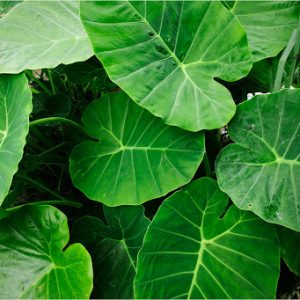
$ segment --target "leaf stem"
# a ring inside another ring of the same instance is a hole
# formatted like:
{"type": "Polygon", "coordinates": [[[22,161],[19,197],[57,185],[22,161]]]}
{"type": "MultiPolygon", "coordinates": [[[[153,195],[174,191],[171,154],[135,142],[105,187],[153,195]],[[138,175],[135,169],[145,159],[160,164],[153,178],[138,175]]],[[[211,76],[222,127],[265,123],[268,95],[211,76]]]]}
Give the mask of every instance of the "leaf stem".
{"type": "Polygon", "coordinates": [[[54,197],[54,198],[59,199],[63,201],[70,202],[70,201],[54,191],[50,189],[41,183],[25,175],[19,174],[16,175],[16,176],[22,179],[23,179],[28,182],[35,186],[36,188],[43,192],[46,192],[54,197]]]}
{"type": "Polygon", "coordinates": [[[283,52],[279,61],[279,63],[277,69],[275,80],[272,92],[274,92],[279,91],[281,87],[283,74],[284,72],[285,66],[287,59],[291,52],[295,44],[297,33],[297,29],[294,29],[292,33],[287,45],[283,52]]]}
{"type": "Polygon", "coordinates": [[[77,208],[81,208],[82,207],[82,203],[74,201],[70,201],[54,200],[47,200],[43,201],[37,201],[24,204],[9,208],[6,209],[6,211],[12,211],[17,209],[26,205],[61,205],[73,207],[77,208]]]}
{"type": "Polygon", "coordinates": [[[36,82],[44,91],[44,92],[50,96],[52,95],[51,91],[48,88],[43,82],[36,77],[35,77],[31,71],[27,70],[25,70],[25,74],[29,76],[32,81],[36,82]]]}
{"type": "Polygon", "coordinates": [[[286,87],[289,88],[292,86],[293,82],[295,69],[298,56],[300,45],[300,16],[299,18],[298,25],[296,35],[294,46],[294,51],[293,53],[291,65],[289,73],[289,78],[288,76],[286,87]]]}
{"type": "Polygon", "coordinates": [[[53,95],[56,95],[56,88],[53,80],[52,73],[49,69],[47,70],[49,81],[50,81],[53,95]]]}
{"type": "Polygon", "coordinates": [[[50,117],[46,118],[43,118],[32,121],[29,124],[30,127],[35,126],[45,125],[46,124],[59,122],[57,123],[63,123],[71,126],[78,129],[79,130],[86,135],[88,135],[87,134],[82,126],[76,122],[72,120],[66,118],[60,117],[50,117]]]}

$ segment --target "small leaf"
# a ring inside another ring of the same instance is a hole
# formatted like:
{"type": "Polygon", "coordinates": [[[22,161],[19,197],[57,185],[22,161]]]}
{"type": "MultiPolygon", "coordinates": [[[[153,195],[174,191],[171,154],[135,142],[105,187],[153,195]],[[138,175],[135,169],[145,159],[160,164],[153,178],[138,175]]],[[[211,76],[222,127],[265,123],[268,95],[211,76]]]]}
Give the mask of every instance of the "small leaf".
{"type": "Polygon", "coordinates": [[[297,28],[300,10],[300,3],[296,1],[243,1],[237,0],[231,10],[237,17],[245,29],[254,61],[258,61],[268,57],[276,56],[286,45],[288,42],[292,31],[297,28]]]}
{"type": "Polygon", "coordinates": [[[278,225],[277,230],[278,234],[281,244],[281,255],[290,270],[300,276],[300,254],[299,250],[300,240],[300,233],[278,225]]]}
{"type": "Polygon", "coordinates": [[[274,226],[263,221],[250,212],[241,211],[236,207],[232,205],[223,216],[229,198],[219,189],[216,181],[208,178],[202,178],[189,184],[181,191],[176,193],[163,202],[147,231],[143,246],[138,255],[137,272],[135,283],[135,296],[139,299],[189,299],[193,298],[222,299],[226,298],[233,299],[240,298],[249,299],[274,298],[279,275],[280,249],[277,235],[274,226]]]}
{"type": "Polygon", "coordinates": [[[115,208],[104,207],[104,211],[107,222],[109,226],[107,226],[98,218],[86,216],[79,219],[74,223],[72,234],[75,240],[84,244],[88,249],[92,256],[94,269],[94,288],[92,298],[121,299],[128,298],[132,299],[134,297],[133,292],[133,281],[136,271],[136,258],[138,250],[141,248],[145,232],[149,224],[149,220],[144,215],[144,210],[142,206],[123,206],[115,208]]]}
{"type": "Polygon", "coordinates": [[[25,298],[60,299],[64,298],[75,299],[89,298],[92,288],[92,265],[90,256],[84,247],[79,244],[74,244],[63,250],[67,245],[69,237],[69,233],[66,216],[55,208],[47,205],[37,206],[24,206],[13,211],[11,211],[9,216],[0,220],[0,259],[1,263],[0,274],[1,289],[0,290],[0,298],[25,298]]]}
{"type": "Polygon", "coordinates": [[[194,133],[185,131],[179,128],[165,125],[162,120],[154,116],[131,101],[125,93],[107,95],[100,100],[90,104],[84,113],[82,120],[87,133],[99,141],[86,141],[76,146],[73,150],[70,157],[70,173],[74,185],[87,195],[90,199],[102,202],[110,206],[133,204],[139,204],[151,199],[164,195],[190,181],[195,173],[202,159],[204,151],[204,133],[194,133]]]}
{"type": "Polygon", "coordinates": [[[81,18],[91,41],[96,55],[103,64],[112,81],[119,85],[132,99],[155,115],[161,117],[167,125],[175,125],[190,131],[218,128],[226,124],[233,116],[235,112],[235,105],[229,92],[224,86],[217,82],[214,78],[220,78],[226,81],[235,81],[247,75],[252,65],[252,60],[244,30],[234,15],[230,12],[217,1],[81,1],[81,18]]]}
{"type": "Polygon", "coordinates": [[[229,135],[236,144],[229,145],[222,150],[217,158],[216,172],[220,188],[228,194],[232,200],[239,208],[250,210],[266,221],[286,226],[294,230],[300,231],[300,145],[299,141],[300,135],[300,89],[284,90],[273,94],[257,96],[239,105],[236,115],[229,125],[229,135]]]}
{"type": "Polygon", "coordinates": [[[0,38],[1,42],[0,51],[0,73],[18,73],[26,69],[31,69],[52,68],[61,63],[67,64],[73,62],[86,60],[93,54],[86,34],[79,19],[79,1],[66,1],[56,0],[54,1],[25,1],[11,9],[7,15],[0,19],[0,38]]]}
{"type": "Polygon", "coordinates": [[[28,133],[29,121],[29,115],[32,109],[31,94],[25,74],[20,74],[18,75],[0,75],[0,205],[1,205],[10,188],[13,176],[16,172],[18,168],[18,164],[23,155],[23,149],[25,145],[25,140],[28,133]]]}

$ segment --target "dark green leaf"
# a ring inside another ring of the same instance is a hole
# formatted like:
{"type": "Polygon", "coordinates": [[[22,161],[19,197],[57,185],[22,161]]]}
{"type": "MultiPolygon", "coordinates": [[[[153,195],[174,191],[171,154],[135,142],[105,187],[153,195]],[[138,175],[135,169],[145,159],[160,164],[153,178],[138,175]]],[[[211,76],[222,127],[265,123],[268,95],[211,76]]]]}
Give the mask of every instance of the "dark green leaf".
{"type": "Polygon", "coordinates": [[[131,204],[139,204],[151,199],[164,195],[190,181],[195,173],[202,159],[204,151],[204,133],[194,133],[185,131],[179,128],[165,125],[162,120],[154,116],[131,101],[125,93],[107,95],[99,101],[95,101],[88,106],[83,116],[82,120],[87,133],[99,141],[86,141],[76,146],[70,155],[70,172],[74,185],[87,195],[91,199],[99,201],[111,206],[131,204]]]}
{"type": "Polygon", "coordinates": [[[195,298],[222,299],[227,298],[231,299],[240,298],[250,299],[255,298],[275,298],[276,287],[279,274],[280,250],[278,239],[274,226],[263,221],[250,212],[240,211],[236,206],[231,206],[223,217],[225,208],[228,202],[228,197],[219,189],[216,181],[207,178],[203,178],[193,182],[180,191],[164,201],[149,227],[144,240],[144,244],[138,255],[137,274],[135,281],[135,294],[138,299],[172,298],[185,299],[195,298]]]}
{"type": "Polygon", "coordinates": [[[76,222],[73,227],[72,234],[75,240],[82,243],[87,246],[92,256],[95,276],[95,282],[92,297],[97,298],[116,299],[133,298],[133,281],[136,270],[136,258],[138,250],[141,248],[145,232],[149,224],[149,220],[144,215],[143,207],[139,206],[122,206],[115,208],[104,207],[104,211],[106,220],[109,226],[106,226],[100,219],[93,217],[83,217],[76,222]]]}
{"type": "Polygon", "coordinates": [[[0,298],[25,298],[60,299],[65,298],[74,299],[89,298],[92,288],[92,265],[90,256],[84,247],[79,244],[74,244],[63,250],[67,245],[69,237],[69,233],[66,216],[54,207],[44,205],[42,206],[24,206],[11,212],[9,216],[0,220],[0,259],[1,263],[0,274],[1,289],[0,290],[0,298]]]}

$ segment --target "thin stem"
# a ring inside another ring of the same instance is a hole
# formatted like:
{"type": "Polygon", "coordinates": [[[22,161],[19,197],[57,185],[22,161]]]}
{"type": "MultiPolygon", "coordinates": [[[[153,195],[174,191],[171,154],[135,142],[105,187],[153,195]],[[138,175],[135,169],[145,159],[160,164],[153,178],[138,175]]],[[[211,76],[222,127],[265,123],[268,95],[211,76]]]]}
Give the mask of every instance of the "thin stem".
{"type": "Polygon", "coordinates": [[[6,211],[12,211],[17,209],[26,205],[61,205],[73,207],[77,208],[81,208],[82,207],[82,203],[77,202],[73,201],[52,200],[51,200],[47,200],[43,201],[37,201],[28,203],[21,205],[16,206],[11,208],[7,208],[6,211]]]}
{"type": "Polygon", "coordinates": [[[63,142],[59,144],[54,146],[54,147],[51,148],[44,151],[44,152],[37,154],[38,157],[42,157],[42,156],[47,154],[53,151],[58,149],[67,144],[66,142],[63,142]]]}
{"type": "Polygon", "coordinates": [[[43,192],[46,192],[54,197],[54,198],[62,200],[67,202],[71,202],[70,201],[54,191],[50,189],[41,183],[25,175],[19,174],[16,175],[16,176],[22,179],[23,179],[28,182],[35,186],[36,188],[43,192]]]}
{"type": "Polygon", "coordinates": [[[46,93],[50,96],[52,95],[51,91],[48,88],[44,83],[32,74],[33,73],[27,70],[25,70],[25,74],[29,76],[31,80],[37,83],[45,92],[46,93]]]}
{"type": "Polygon", "coordinates": [[[300,16],[299,18],[298,25],[296,34],[296,38],[294,46],[294,51],[291,64],[289,75],[287,81],[286,87],[288,88],[292,86],[293,82],[295,69],[298,56],[300,44],[300,16]]]}
{"type": "Polygon", "coordinates": [[[76,122],[72,120],[61,117],[47,117],[49,118],[44,118],[35,120],[30,122],[29,125],[30,127],[38,125],[37,126],[48,124],[51,123],[63,123],[71,126],[78,129],[79,130],[86,135],[86,133],[84,129],[81,125],[76,122]]]}
{"type": "Polygon", "coordinates": [[[212,177],[212,173],[209,160],[207,154],[208,153],[205,153],[203,159],[204,166],[206,175],[208,177],[212,177]]]}
{"type": "Polygon", "coordinates": [[[276,76],[272,92],[274,92],[279,91],[281,87],[283,74],[284,72],[285,66],[287,59],[291,52],[295,44],[297,33],[297,29],[295,29],[292,33],[288,43],[284,51],[283,52],[278,64],[276,76]]]}
{"type": "Polygon", "coordinates": [[[52,73],[49,69],[48,71],[48,77],[51,84],[52,91],[53,95],[56,95],[56,88],[53,80],[52,73]]]}

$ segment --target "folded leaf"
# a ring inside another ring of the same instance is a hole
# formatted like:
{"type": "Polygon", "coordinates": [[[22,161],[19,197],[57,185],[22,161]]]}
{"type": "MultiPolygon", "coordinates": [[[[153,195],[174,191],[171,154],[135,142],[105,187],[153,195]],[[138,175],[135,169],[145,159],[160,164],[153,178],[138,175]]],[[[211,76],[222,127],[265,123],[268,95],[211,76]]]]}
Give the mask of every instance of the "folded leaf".
{"type": "Polygon", "coordinates": [[[29,115],[32,109],[31,94],[27,80],[24,74],[18,75],[0,75],[0,205],[1,205],[10,188],[13,176],[16,172],[18,168],[18,164],[23,155],[23,149],[25,145],[25,140],[28,133],[29,121],[29,115]]]}
{"type": "Polygon", "coordinates": [[[273,225],[262,221],[250,212],[240,211],[236,206],[230,206],[224,216],[224,211],[228,203],[228,197],[219,189],[216,181],[205,177],[191,183],[182,190],[164,201],[150,225],[144,239],[144,244],[138,255],[137,274],[135,281],[135,294],[138,299],[166,299],[175,298],[181,299],[202,298],[211,299],[238,298],[251,299],[271,298],[275,297],[276,287],[279,275],[280,249],[277,235],[273,225]]]}
{"type": "Polygon", "coordinates": [[[300,89],[284,90],[273,94],[257,96],[250,100],[246,101],[238,106],[237,114],[229,125],[229,135],[236,144],[229,145],[222,150],[218,157],[216,165],[216,172],[220,188],[227,193],[239,208],[250,210],[266,221],[286,226],[294,230],[300,231],[300,145],[299,141],[300,135],[300,89]]]}
{"type": "Polygon", "coordinates": [[[82,120],[87,133],[99,141],[86,141],[76,146],[73,150],[70,157],[70,173],[74,185],[87,195],[90,199],[102,202],[110,206],[133,204],[139,204],[151,199],[164,195],[190,181],[195,173],[202,159],[204,151],[204,134],[188,132],[176,127],[167,126],[159,119],[137,105],[124,93],[107,95],[99,101],[92,102],[84,112],[82,120]]]}
{"type": "Polygon", "coordinates": [[[226,81],[235,81],[247,75],[252,65],[252,60],[244,30],[234,15],[230,12],[217,1],[81,1],[81,18],[93,46],[95,53],[103,64],[110,78],[124,90],[132,99],[155,115],[161,117],[168,125],[175,125],[190,131],[218,128],[224,125],[231,119],[235,112],[235,105],[228,90],[213,78],[220,78],[226,81]]]}
{"type": "Polygon", "coordinates": [[[140,206],[121,206],[114,208],[104,207],[104,212],[108,226],[105,225],[99,218],[86,216],[79,219],[74,223],[72,234],[74,240],[83,243],[88,249],[91,254],[93,260],[94,274],[94,289],[92,294],[92,298],[119,299],[134,298],[133,291],[133,282],[136,272],[136,259],[138,250],[141,248],[145,232],[149,224],[149,220],[144,215],[144,209],[140,206]]]}
{"type": "Polygon", "coordinates": [[[92,288],[92,265],[90,256],[84,247],[79,244],[74,244],[63,250],[67,245],[69,237],[69,233],[66,216],[54,207],[43,205],[41,206],[24,206],[11,212],[10,215],[0,220],[0,260],[1,264],[0,273],[0,280],[1,284],[0,295],[1,299],[9,298],[18,299],[20,298],[29,299],[61,299],[65,298],[72,299],[76,299],[89,298],[92,288]]]}
{"type": "Polygon", "coordinates": [[[0,38],[1,42],[0,49],[0,73],[18,73],[26,69],[31,69],[52,68],[62,63],[66,64],[78,61],[83,61],[89,58],[93,54],[86,34],[79,19],[79,1],[66,1],[56,0],[54,1],[25,1],[11,9],[7,15],[0,19],[0,38]]]}

